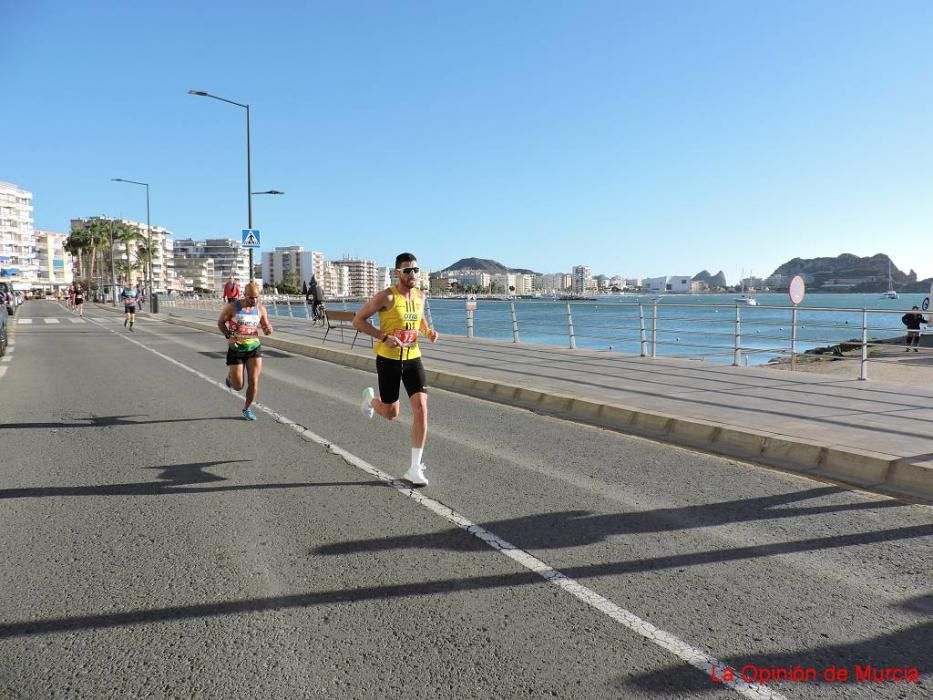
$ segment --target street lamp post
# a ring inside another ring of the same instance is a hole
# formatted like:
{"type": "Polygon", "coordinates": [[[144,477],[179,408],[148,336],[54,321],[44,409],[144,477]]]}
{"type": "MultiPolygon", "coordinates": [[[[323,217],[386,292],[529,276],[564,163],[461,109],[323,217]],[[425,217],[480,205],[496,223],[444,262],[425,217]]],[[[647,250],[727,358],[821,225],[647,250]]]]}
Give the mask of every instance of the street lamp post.
{"type": "Polygon", "coordinates": [[[113,218],[110,218],[109,234],[110,240],[110,251],[111,273],[111,280],[110,280],[112,295],[112,305],[116,307],[116,282],[114,261],[113,238],[113,218]]]}
{"type": "MultiPolygon", "coordinates": [[[[251,189],[251,128],[250,107],[248,103],[241,103],[211,94],[205,91],[195,90],[189,90],[187,94],[198,96],[207,97],[246,109],[246,136],[247,158],[247,177],[248,229],[253,230],[252,199],[252,195],[257,194],[284,194],[283,192],[272,190],[261,192],[253,192],[251,189]]],[[[249,248],[249,280],[253,281],[254,269],[253,248],[249,248]]]]}
{"type": "Polygon", "coordinates": [[[147,294],[149,298],[150,312],[155,313],[156,308],[152,290],[152,256],[153,254],[151,236],[150,209],[149,183],[134,181],[121,178],[113,178],[112,181],[139,185],[146,187],[147,231],[147,245],[148,249],[147,264],[147,294]]]}

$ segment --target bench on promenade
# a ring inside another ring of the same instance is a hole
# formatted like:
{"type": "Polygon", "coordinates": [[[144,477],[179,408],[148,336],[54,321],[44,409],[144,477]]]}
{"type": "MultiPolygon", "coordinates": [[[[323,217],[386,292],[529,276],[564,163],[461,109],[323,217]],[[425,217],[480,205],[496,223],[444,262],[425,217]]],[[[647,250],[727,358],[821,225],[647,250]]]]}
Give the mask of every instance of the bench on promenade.
{"type": "MultiPolygon", "coordinates": [[[[354,337],[351,343],[351,350],[354,346],[360,331],[352,326],[352,322],[356,314],[354,311],[333,311],[324,309],[325,324],[326,328],[322,343],[325,342],[330,331],[334,329],[339,329],[341,334],[341,343],[344,339],[343,334],[344,330],[354,330],[354,337]]],[[[371,338],[371,347],[374,341],[371,338]]]]}

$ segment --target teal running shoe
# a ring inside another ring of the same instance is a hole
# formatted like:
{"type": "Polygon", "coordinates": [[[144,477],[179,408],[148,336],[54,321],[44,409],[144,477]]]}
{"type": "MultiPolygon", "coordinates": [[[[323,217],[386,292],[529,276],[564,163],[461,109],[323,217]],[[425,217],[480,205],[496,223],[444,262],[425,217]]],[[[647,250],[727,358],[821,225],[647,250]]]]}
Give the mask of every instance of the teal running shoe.
{"type": "Polygon", "coordinates": [[[254,412],[251,408],[247,408],[242,411],[243,416],[246,420],[253,421],[258,420],[254,412]]]}

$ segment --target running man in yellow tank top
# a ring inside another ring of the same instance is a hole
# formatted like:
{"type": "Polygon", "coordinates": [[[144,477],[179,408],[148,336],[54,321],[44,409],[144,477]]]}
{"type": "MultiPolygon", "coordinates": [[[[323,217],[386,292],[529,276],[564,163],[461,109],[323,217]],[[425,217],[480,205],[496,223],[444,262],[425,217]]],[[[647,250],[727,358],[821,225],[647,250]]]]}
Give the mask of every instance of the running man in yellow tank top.
{"type": "Polygon", "coordinates": [[[436,342],[439,333],[429,327],[423,316],[424,300],[418,285],[418,262],[412,253],[402,253],[397,256],[395,264],[396,284],[379,292],[362,307],[353,320],[356,329],[377,339],[375,346],[379,398],[375,398],[375,389],[369,388],[364,389],[361,409],[365,417],[371,418],[374,412],[388,420],[396,418],[400,411],[400,384],[404,384],[409,398],[413,416],[411,436],[411,463],[403,478],[416,486],[426,486],[428,481],[424,474],[423,453],[426,442],[428,420],[426,378],[418,342],[419,334],[423,334],[432,342],[436,342]],[[373,326],[368,319],[378,313],[380,327],[373,326]]]}

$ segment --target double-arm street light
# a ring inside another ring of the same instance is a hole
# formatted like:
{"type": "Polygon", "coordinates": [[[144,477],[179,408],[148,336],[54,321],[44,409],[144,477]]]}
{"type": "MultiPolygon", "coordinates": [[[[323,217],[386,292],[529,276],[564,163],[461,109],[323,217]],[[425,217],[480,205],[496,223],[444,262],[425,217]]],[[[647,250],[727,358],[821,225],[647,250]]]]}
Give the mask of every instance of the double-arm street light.
{"type": "MultiPolygon", "coordinates": [[[[189,90],[187,94],[198,96],[207,97],[246,109],[246,139],[247,157],[248,229],[253,230],[252,199],[253,194],[273,194],[280,195],[285,193],[277,190],[272,190],[261,192],[253,192],[251,188],[251,130],[250,107],[248,103],[241,103],[211,94],[205,91],[195,90],[189,90]]],[[[252,246],[249,250],[249,280],[253,281],[254,271],[253,250],[252,246]]]]}
{"type": "Polygon", "coordinates": [[[121,178],[113,178],[112,181],[138,185],[146,188],[146,206],[147,214],[146,218],[147,224],[147,246],[148,250],[147,261],[148,265],[147,280],[147,294],[149,299],[150,311],[155,314],[156,308],[152,290],[152,259],[153,253],[151,235],[150,212],[149,183],[134,181],[121,178]]]}

